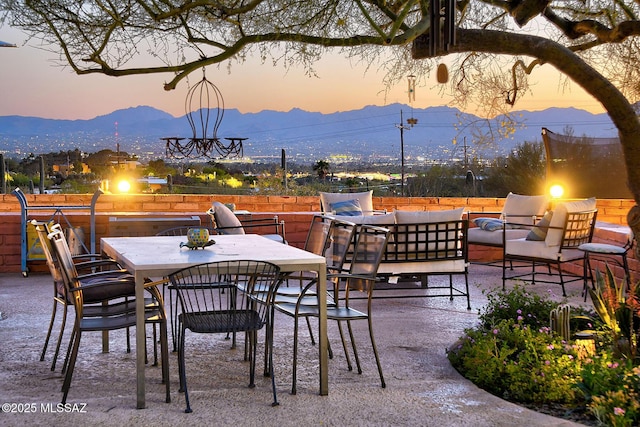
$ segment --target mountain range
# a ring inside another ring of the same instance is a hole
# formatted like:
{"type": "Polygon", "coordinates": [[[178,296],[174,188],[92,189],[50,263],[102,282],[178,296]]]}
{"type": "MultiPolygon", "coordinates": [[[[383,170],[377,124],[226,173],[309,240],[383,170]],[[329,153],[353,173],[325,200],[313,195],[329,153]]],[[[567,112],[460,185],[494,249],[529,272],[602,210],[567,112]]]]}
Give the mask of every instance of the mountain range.
{"type": "MultiPolygon", "coordinates": [[[[303,162],[332,157],[366,162],[399,158],[401,139],[406,159],[422,159],[443,160],[460,157],[468,150],[476,156],[489,157],[509,152],[516,145],[526,141],[541,141],[541,128],[545,127],[557,133],[573,132],[575,136],[614,137],[618,134],[607,114],[594,114],[575,108],[551,108],[541,111],[520,111],[511,113],[518,121],[515,131],[506,138],[500,138],[498,130],[503,117],[486,120],[450,107],[432,107],[421,109],[399,104],[384,106],[369,106],[356,110],[325,114],[294,109],[285,113],[267,110],[256,113],[242,113],[234,109],[225,110],[217,135],[222,139],[226,137],[248,138],[244,143],[244,155],[252,158],[269,157],[278,158],[283,148],[291,160],[303,162]],[[494,136],[494,144],[479,144],[481,134],[494,136]],[[406,121],[417,118],[417,123],[411,127],[406,121]]],[[[88,120],[61,120],[19,116],[0,116],[0,151],[19,158],[32,153],[36,154],[77,149],[87,152],[95,152],[104,149],[120,150],[146,158],[158,158],[164,156],[165,144],[160,137],[191,137],[194,133],[190,126],[187,116],[177,117],[149,106],[139,106],[117,111],[88,120]]],[[[202,117],[206,117],[206,109],[191,113],[197,135],[201,137],[202,117]]],[[[216,111],[210,109],[209,137],[214,126],[216,111]]]]}

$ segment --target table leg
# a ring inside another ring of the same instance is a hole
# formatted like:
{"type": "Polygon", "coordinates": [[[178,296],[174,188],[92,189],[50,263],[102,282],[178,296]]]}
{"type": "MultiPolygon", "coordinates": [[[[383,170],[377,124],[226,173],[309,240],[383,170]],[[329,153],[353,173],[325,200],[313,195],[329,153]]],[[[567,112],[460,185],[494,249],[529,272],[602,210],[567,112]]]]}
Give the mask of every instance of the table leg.
{"type": "Polygon", "coordinates": [[[136,272],[135,277],[136,316],[136,365],[137,387],[137,409],[144,409],[146,405],[145,398],[145,349],[146,345],[145,338],[145,318],[144,295],[144,279],[143,274],[136,272]]]}
{"type": "Polygon", "coordinates": [[[318,330],[319,365],[320,395],[328,395],[328,362],[327,319],[327,297],[326,266],[323,265],[318,271],[318,301],[319,307],[318,330]]]}

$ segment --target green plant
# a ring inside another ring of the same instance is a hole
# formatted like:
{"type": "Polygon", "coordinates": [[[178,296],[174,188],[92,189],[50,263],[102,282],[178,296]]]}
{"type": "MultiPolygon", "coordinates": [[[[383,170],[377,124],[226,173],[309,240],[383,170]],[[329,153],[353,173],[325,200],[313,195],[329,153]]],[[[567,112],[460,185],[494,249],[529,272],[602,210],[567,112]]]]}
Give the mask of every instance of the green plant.
{"type": "Polygon", "coordinates": [[[467,330],[466,335],[449,353],[450,362],[466,377],[482,388],[501,397],[520,402],[544,403],[553,402],[574,402],[574,386],[580,371],[574,348],[553,334],[547,326],[535,329],[527,325],[521,320],[508,319],[497,322],[491,330],[473,329],[467,330]]]}
{"type": "Polygon", "coordinates": [[[640,335],[640,285],[636,283],[629,286],[628,292],[625,291],[625,281],[617,282],[611,270],[607,265],[605,277],[600,272],[596,272],[596,279],[595,288],[589,291],[595,310],[611,335],[611,339],[615,355],[631,359],[638,357],[638,342],[640,335]]]}
{"type": "Polygon", "coordinates": [[[496,289],[486,292],[488,303],[479,313],[480,327],[487,330],[491,330],[494,324],[502,320],[506,320],[511,319],[536,330],[549,325],[549,313],[558,305],[549,299],[549,298],[527,292],[523,285],[516,284],[511,290],[506,290],[496,289]]]}
{"type": "Polygon", "coordinates": [[[618,361],[612,358],[610,354],[605,353],[594,358],[583,365],[582,374],[582,381],[577,385],[588,400],[588,408],[597,419],[604,424],[614,426],[630,426],[640,424],[640,367],[634,366],[632,360],[624,360],[618,361]]]}

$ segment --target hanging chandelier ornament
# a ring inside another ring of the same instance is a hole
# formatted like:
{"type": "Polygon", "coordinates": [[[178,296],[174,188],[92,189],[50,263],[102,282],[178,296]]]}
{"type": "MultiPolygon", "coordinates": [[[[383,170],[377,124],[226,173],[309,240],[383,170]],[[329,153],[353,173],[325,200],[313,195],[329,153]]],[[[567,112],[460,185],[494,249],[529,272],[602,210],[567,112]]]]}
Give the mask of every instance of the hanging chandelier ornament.
{"type": "Polygon", "coordinates": [[[223,138],[229,142],[222,142],[218,136],[218,130],[224,115],[224,101],[221,91],[211,82],[207,79],[203,67],[203,76],[202,80],[189,89],[185,101],[185,113],[192,132],[192,137],[188,138],[178,137],[166,137],[160,138],[166,142],[166,153],[167,157],[179,159],[193,157],[203,157],[211,159],[234,157],[242,157],[243,153],[242,142],[248,138],[237,138],[239,137],[223,138]],[[210,108],[215,102],[215,109],[210,108]]]}

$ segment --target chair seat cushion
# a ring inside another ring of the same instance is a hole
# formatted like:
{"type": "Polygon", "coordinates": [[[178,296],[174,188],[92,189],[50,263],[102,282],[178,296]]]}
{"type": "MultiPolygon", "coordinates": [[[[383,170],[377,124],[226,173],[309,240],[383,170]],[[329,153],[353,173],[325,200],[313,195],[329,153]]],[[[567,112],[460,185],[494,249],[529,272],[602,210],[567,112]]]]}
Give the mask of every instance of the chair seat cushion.
{"type": "Polygon", "coordinates": [[[468,231],[468,244],[480,244],[496,246],[502,246],[503,242],[503,234],[505,234],[506,239],[509,240],[517,239],[526,237],[530,230],[522,229],[513,229],[490,231],[484,230],[480,228],[470,228],[468,231]]]}
{"type": "Polygon", "coordinates": [[[462,273],[466,271],[468,264],[464,259],[459,259],[455,260],[429,261],[422,261],[382,262],[377,270],[379,274],[390,275],[411,274],[444,273],[462,273]]]}
{"type": "Polygon", "coordinates": [[[579,246],[578,249],[584,251],[592,253],[605,254],[618,255],[622,255],[626,253],[626,249],[622,247],[614,245],[601,243],[586,243],[579,246]]]}
{"type": "Polygon", "coordinates": [[[268,238],[268,239],[276,241],[280,243],[287,243],[281,235],[277,234],[269,234],[265,235],[261,235],[264,237],[268,238]]]}
{"type": "MultiPolygon", "coordinates": [[[[83,300],[85,304],[91,304],[117,298],[127,297],[131,297],[135,296],[135,279],[129,274],[117,273],[111,276],[107,275],[103,275],[99,278],[95,278],[81,281],[83,285],[95,283],[105,279],[119,279],[111,284],[87,289],[83,291],[83,300]]],[[[65,291],[63,282],[56,282],[57,290],[60,295],[64,295],[65,291]]],[[[67,301],[72,304],[71,296],[67,301]]]]}
{"type": "Polygon", "coordinates": [[[584,252],[577,249],[567,249],[560,251],[558,247],[550,247],[546,245],[544,241],[534,241],[523,238],[522,239],[510,240],[506,241],[504,254],[518,257],[544,259],[546,260],[563,262],[580,259],[584,259],[584,252]]]}

